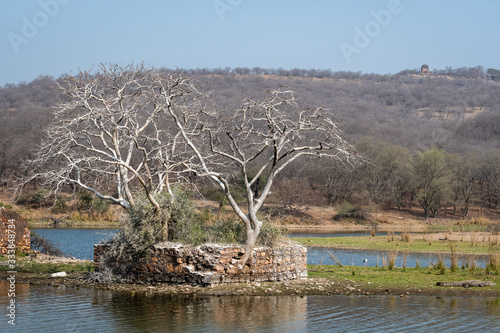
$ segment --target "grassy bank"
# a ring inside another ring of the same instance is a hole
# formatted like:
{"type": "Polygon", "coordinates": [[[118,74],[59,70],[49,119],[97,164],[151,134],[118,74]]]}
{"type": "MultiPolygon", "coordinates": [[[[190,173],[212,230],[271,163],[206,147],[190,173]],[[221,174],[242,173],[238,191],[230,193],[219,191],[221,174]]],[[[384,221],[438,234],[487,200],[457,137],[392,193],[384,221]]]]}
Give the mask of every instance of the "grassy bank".
{"type": "MultiPolygon", "coordinates": [[[[281,282],[272,282],[236,283],[222,284],[206,287],[183,285],[158,284],[153,286],[149,285],[127,284],[120,283],[106,284],[89,283],[80,278],[93,267],[88,263],[47,263],[25,262],[16,267],[17,271],[17,280],[24,283],[50,285],[73,285],[101,289],[107,289],[147,295],[187,295],[212,296],[245,295],[251,296],[286,295],[379,295],[387,294],[404,295],[493,296],[500,297],[500,277],[498,273],[488,274],[485,269],[467,270],[460,269],[454,272],[449,269],[442,270],[423,268],[395,268],[391,270],[373,267],[348,266],[308,265],[309,275],[307,279],[303,279],[281,282]],[[479,280],[497,283],[493,286],[467,288],[459,287],[436,287],[437,282],[465,281],[463,280],[479,280]],[[69,275],[64,278],[51,278],[50,273],[66,271],[69,275]]],[[[7,266],[1,266],[0,273],[0,278],[5,279],[8,271],[7,266]]]]}
{"type": "MultiPolygon", "coordinates": [[[[332,281],[350,281],[355,287],[350,291],[362,291],[379,294],[387,293],[434,294],[440,294],[450,287],[441,287],[437,286],[437,282],[456,282],[470,280],[490,281],[497,284],[494,286],[471,288],[471,290],[479,290],[486,291],[500,295],[500,275],[496,274],[488,274],[485,269],[467,270],[469,269],[459,269],[452,273],[450,269],[441,270],[432,268],[397,268],[390,270],[385,268],[353,266],[308,265],[309,278],[323,278],[332,281]]],[[[458,292],[466,288],[461,287],[452,287],[458,292]]]]}
{"type": "Polygon", "coordinates": [[[402,236],[375,236],[339,237],[299,237],[292,239],[303,245],[310,247],[344,248],[349,249],[361,249],[382,251],[386,251],[444,253],[450,252],[450,244],[454,244],[456,253],[467,254],[488,254],[492,252],[498,252],[500,249],[500,239],[496,236],[492,238],[485,237],[484,241],[481,237],[470,241],[450,240],[444,239],[442,240],[429,238],[427,239],[413,239],[410,234],[408,241],[404,241],[402,236]]]}
{"type": "MultiPolygon", "coordinates": [[[[16,262],[15,271],[19,273],[28,273],[46,275],[58,272],[75,273],[73,274],[81,273],[85,273],[93,270],[93,265],[91,261],[85,260],[75,260],[64,258],[47,256],[47,258],[43,260],[32,260],[29,256],[21,255],[16,258],[16,262]]],[[[3,262],[0,266],[0,272],[12,271],[7,264],[7,256],[3,255],[0,255],[0,262],[3,262]]]]}
{"type": "MultiPolygon", "coordinates": [[[[62,228],[90,228],[88,229],[97,228],[106,228],[113,229],[122,227],[118,222],[102,221],[65,221],[65,222],[58,224],[57,227],[62,228]]],[[[32,220],[28,220],[29,224],[30,224],[30,228],[54,228],[55,226],[53,222],[49,221],[32,220]]]]}

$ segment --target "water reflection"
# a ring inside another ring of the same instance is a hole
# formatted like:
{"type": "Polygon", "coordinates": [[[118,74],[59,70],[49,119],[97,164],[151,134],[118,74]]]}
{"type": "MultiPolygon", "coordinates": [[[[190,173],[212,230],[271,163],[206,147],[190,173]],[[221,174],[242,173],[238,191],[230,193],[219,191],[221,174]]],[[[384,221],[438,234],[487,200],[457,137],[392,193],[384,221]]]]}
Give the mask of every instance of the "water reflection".
{"type": "Polygon", "coordinates": [[[229,332],[241,331],[246,332],[274,332],[278,331],[301,332],[305,330],[305,315],[307,299],[293,296],[275,297],[239,297],[168,297],[151,299],[134,297],[127,299],[127,308],[120,302],[115,301],[110,303],[115,322],[120,326],[120,331],[132,328],[140,331],[199,332],[212,332],[216,331],[229,332]]]}
{"type": "MultiPolygon", "coordinates": [[[[491,332],[500,330],[500,298],[430,297],[415,296],[402,298],[398,296],[354,297],[344,296],[289,296],[249,297],[243,296],[221,297],[138,297],[125,293],[64,286],[32,286],[19,284],[15,287],[19,292],[17,300],[17,319],[15,329],[9,326],[4,318],[0,323],[0,332],[203,332],[381,332],[394,331],[417,332],[428,331],[451,332],[491,332]]],[[[7,281],[0,281],[0,305],[4,310],[8,302],[6,296],[7,281]]]]}
{"type": "Polygon", "coordinates": [[[308,320],[307,331],[322,332],[345,332],[349,331],[362,332],[491,332],[499,331],[500,325],[497,321],[500,317],[500,312],[492,313],[489,309],[489,302],[495,302],[495,299],[449,297],[445,298],[431,297],[409,297],[401,298],[397,296],[383,296],[367,298],[363,297],[339,297],[318,296],[308,298],[308,304],[307,308],[308,320]]]}

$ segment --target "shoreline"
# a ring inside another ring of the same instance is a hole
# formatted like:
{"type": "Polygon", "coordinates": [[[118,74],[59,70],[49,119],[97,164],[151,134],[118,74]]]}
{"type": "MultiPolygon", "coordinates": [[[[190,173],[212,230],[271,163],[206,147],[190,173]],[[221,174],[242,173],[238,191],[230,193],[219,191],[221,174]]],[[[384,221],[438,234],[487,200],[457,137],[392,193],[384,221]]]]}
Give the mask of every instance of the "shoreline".
{"type": "MultiPolygon", "coordinates": [[[[385,250],[387,249],[379,250],[375,250],[370,248],[356,247],[344,247],[338,246],[320,245],[316,245],[306,246],[306,244],[298,243],[304,246],[309,247],[325,249],[340,250],[355,250],[372,251],[376,251],[386,253],[394,250],[385,250]]],[[[404,252],[411,254],[427,254],[438,255],[443,254],[450,255],[450,252],[427,251],[409,250],[401,250],[396,252],[400,255],[404,252]]],[[[489,253],[471,253],[461,252],[456,254],[459,256],[489,256],[489,253]]]]}
{"type": "MultiPolygon", "coordinates": [[[[131,296],[140,295],[148,297],[153,296],[187,296],[192,297],[215,296],[304,296],[320,295],[329,296],[341,295],[370,297],[375,296],[398,296],[402,297],[417,296],[429,296],[436,297],[445,296],[468,297],[500,297],[499,276],[488,279],[496,282],[498,286],[466,288],[462,287],[438,287],[435,282],[426,285],[410,284],[406,286],[396,277],[386,284],[377,281],[374,277],[372,282],[366,282],[368,272],[375,269],[358,266],[350,266],[345,268],[348,274],[339,274],[339,268],[320,266],[315,265],[308,267],[310,277],[302,279],[274,282],[230,283],[205,286],[193,286],[185,284],[145,284],[113,283],[105,284],[85,281],[83,272],[70,273],[65,277],[52,278],[49,273],[25,272],[18,272],[16,276],[16,283],[26,283],[31,285],[60,286],[70,286],[129,293],[131,296]],[[350,270],[358,271],[357,276],[350,276],[350,270]],[[327,274],[328,278],[318,276],[327,274]]],[[[462,280],[461,276],[433,275],[433,280],[452,281],[462,280]]],[[[418,279],[417,273],[408,272],[407,276],[410,281],[412,277],[418,279]]],[[[7,271],[0,271],[0,279],[5,280],[7,276],[7,271]]],[[[383,272],[388,275],[400,273],[396,271],[383,272]]]]}
{"type": "MultiPolygon", "coordinates": [[[[359,225],[339,224],[336,225],[282,225],[285,229],[293,231],[366,231],[368,234],[372,229],[372,225],[359,225]]],[[[416,226],[396,225],[386,226],[377,226],[376,230],[377,232],[398,231],[404,231],[416,233],[426,232],[426,226],[416,226]]]]}

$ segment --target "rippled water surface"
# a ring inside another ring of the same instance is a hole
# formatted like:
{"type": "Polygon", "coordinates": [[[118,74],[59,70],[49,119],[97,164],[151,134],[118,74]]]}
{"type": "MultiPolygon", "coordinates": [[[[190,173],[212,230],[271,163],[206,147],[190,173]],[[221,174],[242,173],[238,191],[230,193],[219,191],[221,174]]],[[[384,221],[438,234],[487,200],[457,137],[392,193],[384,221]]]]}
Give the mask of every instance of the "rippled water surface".
{"type": "MultiPolygon", "coordinates": [[[[5,315],[0,323],[0,332],[231,332],[496,332],[500,331],[500,298],[434,297],[413,296],[402,298],[398,296],[357,297],[341,296],[268,296],[260,297],[238,296],[216,297],[139,297],[124,293],[66,286],[33,286],[18,284],[16,303],[16,329],[7,324],[5,315]]],[[[0,295],[6,295],[7,284],[3,280],[0,284],[0,295]]],[[[0,306],[5,309],[8,301],[7,297],[1,297],[0,306]]]]}
{"type": "MultiPolygon", "coordinates": [[[[384,258],[387,262],[388,253],[381,251],[362,250],[352,249],[333,249],[308,247],[308,264],[336,265],[338,263],[330,256],[332,255],[343,265],[361,266],[365,265],[373,267],[382,267],[384,258]],[[363,261],[366,259],[366,263],[363,261]]],[[[438,255],[426,253],[408,253],[406,259],[406,267],[416,267],[417,263],[422,267],[426,267],[433,264],[437,264],[438,255]]],[[[475,255],[474,258],[478,266],[484,268],[488,260],[487,255],[475,255]]],[[[404,257],[403,253],[399,252],[395,263],[395,267],[403,267],[404,257]]],[[[459,266],[467,263],[468,255],[458,255],[458,262],[459,266]]],[[[450,254],[441,254],[448,268],[451,264],[451,259],[450,254]]]]}
{"type": "Polygon", "coordinates": [[[41,229],[35,228],[33,231],[51,241],[70,257],[74,257],[78,259],[93,259],[93,245],[109,239],[116,233],[117,233],[119,229],[101,229],[79,228],[53,228],[41,229]]]}
{"type": "MultiPolygon", "coordinates": [[[[102,241],[110,239],[119,229],[95,229],[57,228],[55,229],[34,229],[34,231],[52,241],[70,256],[80,259],[93,259],[93,245],[102,241]]],[[[382,266],[382,256],[388,257],[386,253],[378,251],[342,249],[327,249],[310,247],[308,250],[308,264],[314,264],[335,265],[336,263],[329,254],[331,253],[344,265],[349,265],[360,266],[365,265],[364,259],[367,259],[366,266],[382,266]]],[[[418,262],[421,267],[426,267],[430,264],[438,262],[436,254],[429,254],[409,253],[407,257],[407,267],[415,267],[418,262]]],[[[322,235],[326,237],[348,237],[364,235],[363,232],[338,232],[329,234],[295,234],[304,237],[311,237],[311,235],[322,235]]],[[[484,267],[487,261],[486,256],[476,256],[477,263],[479,267],[484,267]]],[[[403,263],[403,256],[400,252],[395,266],[402,267],[403,263]]],[[[446,266],[450,266],[451,262],[448,254],[444,254],[446,266]]],[[[459,265],[467,258],[463,255],[459,255],[459,265]]]]}

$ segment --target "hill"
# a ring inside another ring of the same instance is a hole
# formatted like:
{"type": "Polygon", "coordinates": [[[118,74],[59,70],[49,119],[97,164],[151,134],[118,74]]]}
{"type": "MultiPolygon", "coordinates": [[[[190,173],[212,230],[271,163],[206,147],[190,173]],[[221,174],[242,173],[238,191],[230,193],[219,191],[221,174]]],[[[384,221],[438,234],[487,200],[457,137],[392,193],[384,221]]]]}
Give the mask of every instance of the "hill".
{"type": "MultiPolygon", "coordinates": [[[[199,82],[200,90],[211,91],[214,103],[222,112],[239,106],[244,99],[258,96],[268,89],[287,86],[298,93],[307,105],[336,109],[335,116],[348,138],[370,162],[354,170],[345,170],[327,161],[317,162],[309,161],[293,166],[282,178],[274,192],[273,203],[284,207],[291,204],[329,205],[345,201],[409,209],[422,203],[422,175],[431,171],[418,169],[424,153],[435,150],[443,152],[435,155],[443,159],[445,172],[435,182],[448,184],[433,207],[428,206],[429,216],[436,215],[446,207],[453,206],[454,213],[466,216],[470,206],[496,209],[500,199],[500,134],[500,82],[493,80],[477,68],[438,71],[427,75],[417,74],[413,71],[405,71],[392,75],[382,75],[311,70],[275,70],[238,68],[233,70],[225,69],[180,70],[199,82]],[[470,194],[464,193],[468,185],[470,194]]],[[[51,111],[61,98],[56,88],[57,79],[42,76],[32,82],[0,87],[0,178],[4,187],[9,187],[13,177],[22,175],[21,162],[32,153],[52,118],[51,111]]]]}

